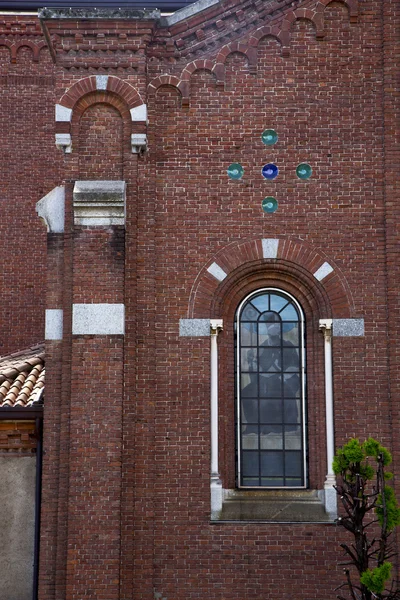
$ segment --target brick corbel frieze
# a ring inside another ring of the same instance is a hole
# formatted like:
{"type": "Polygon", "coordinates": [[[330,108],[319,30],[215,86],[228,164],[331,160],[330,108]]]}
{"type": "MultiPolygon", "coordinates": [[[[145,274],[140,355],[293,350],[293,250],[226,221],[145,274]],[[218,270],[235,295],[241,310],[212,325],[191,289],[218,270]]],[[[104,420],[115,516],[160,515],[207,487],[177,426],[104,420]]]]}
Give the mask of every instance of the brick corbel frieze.
{"type": "MultiPolygon", "coordinates": [[[[227,58],[233,53],[240,53],[247,58],[249,71],[252,75],[257,73],[257,48],[262,39],[269,37],[277,40],[281,47],[282,57],[290,57],[291,34],[294,23],[298,20],[309,20],[313,25],[317,40],[322,40],[324,36],[324,11],[331,0],[316,0],[312,6],[297,8],[280,12],[278,17],[269,19],[268,23],[248,30],[238,39],[231,40],[221,46],[215,55],[215,49],[212,57],[208,56],[194,60],[185,65],[179,74],[164,73],[151,81],[148,87],[149,95],[155,94],[160,86],[172,86],[178,89],[182,98],[182,106],[188,106],[190,102],[190,80],[193,73],[199,70],[207,70],[215,76],[217,87],[224,88],[225,84],[225,66],[227,58]]],[[[358,0],[343,0],[349,11],[350,22],[356,22],[358,15],[358,0]]],[[[172,44],[174,39],[172,35],[173,31],[179,31],[178,24],[170,27],[169,32],[171,36],[168,43],[172,44]]],[[[200,24],[199,18],[206,19],[207,10],[193,17],[200,24]]],[[[188,19],[179,26],[187,30],[192,19],[188,19]]],[[[177,52],[176,56],[190,56],[191,52],[177,52]]],[[[226,33],[229,37],[238,36],[237,30],[226,33]]],[[[216,27],[222,29],[222,25],[216,26],[221,20],[210,23],[216,27]]],[[[207,41],[205,37],[203,51],[207,51],[207,41]]],[[[176,50],[180,44],[176,40],[176,50]]],[[[156,56],[162,56],[161,50],[160,52],[156,56]]],[[[217,9],[213,8],[213,13],[217,9]]]]}
{"type": "Polygon", "coordinates": [[[0,46],[8,48],[9,52],[10,61],[13,65],[18,62],[18,55],[20,50],[25,47],[31,49],[32,62],[38,63],[40,59],[40,53],[42,49],[47,47],[39,22],[31,17],[21,16],[16,21],[15,16],[2,15],[0,21],[0,46]]]}

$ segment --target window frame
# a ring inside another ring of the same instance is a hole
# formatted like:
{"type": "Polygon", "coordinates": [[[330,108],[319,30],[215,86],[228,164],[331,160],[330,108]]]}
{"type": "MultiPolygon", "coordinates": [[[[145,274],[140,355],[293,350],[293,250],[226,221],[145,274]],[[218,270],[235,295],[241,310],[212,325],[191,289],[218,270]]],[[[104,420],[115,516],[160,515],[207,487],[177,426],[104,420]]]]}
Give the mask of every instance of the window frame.
{"type": "Polygon", "coordinates": [[[257,289],[246,295],[238,305],[235,312],[234,324],[235,332],[234,336],[235,344],[235,396],[236,417],[235,421],[236,435],[235,433],[236,444],[236,488],[243,490],[280,490],[307,489],[309,485],[308,460],[308,447],[307,432],[308,428],[307,415],[306,372],[306,354],[305,335],[306,323],[303,309],[299,302],[293,295],[282,289],[274,287],[263,287],[257,289]],[[248,302],[254,297],[264,293],[275,293],[286,298],[293,303],[297,310],[299,317],[300,376],[301,382],[300,388],[301,398],[302,430],[304,486],[245,486],[241,484],[241,427],[242,423],[241,416],[241,368],[240,353],[241,349],[240,338],[240,320],[243,309],[248,302]]]}

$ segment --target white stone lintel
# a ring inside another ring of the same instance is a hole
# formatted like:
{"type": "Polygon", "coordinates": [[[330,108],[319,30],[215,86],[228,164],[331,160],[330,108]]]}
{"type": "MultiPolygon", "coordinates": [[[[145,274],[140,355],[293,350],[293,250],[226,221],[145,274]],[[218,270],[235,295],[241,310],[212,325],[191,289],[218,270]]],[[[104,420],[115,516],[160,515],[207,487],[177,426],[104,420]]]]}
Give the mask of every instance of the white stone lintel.
{"type": "Polygon", "coordinates": [[[75,335],[123,335],[125,331],[125,308],[124,304],[102,304],[104,303],[90,304],[78,303],[73,305],[72,322],[72,333],[75,335]]]}
{"type": "Polygon", "coordinates": [[[147,124],[147,107],[146,103],[141,105],[130,109],[131,119],[134,122],[146,122],[147,124]]]}
{"type": "Polygon", "coordinates": [[[215,262],[208,267],[207,271],[219,281],[223,281],[227,276],[227,273],[215,262]]]}
{"type": "Polygon", "coordinates": [[[91,226],[125,225],[125,208],[126,186],[125,181],[76,181],[73,193],[74,225],[91,226]]]}
{"type": "Polygon", "coordinates": [[[49,233],[64,233],[65,209],[65,190],[64,186],[57,186],[36,203],[36,211],[38,215],[45,223],[49,233]]]}
{"type": "Polygon", "coordinates": [[[272,259],[277,258],[278,254],[279,239],[262,239],[263,257],[263,258],[267,258],[272,259]]]}
{"type": "Polygon", "coordinates": [[[58,340],[62,340],[63,336],[63,309],[46,309],[45,314],[45,339],[57,341],[58,340]]]}
{"type": "Polygon", "coordinates": [[[72,117],[72,109],[56,103],[55,108],[55,118],[56,122],[70,122],[72,117]]]}

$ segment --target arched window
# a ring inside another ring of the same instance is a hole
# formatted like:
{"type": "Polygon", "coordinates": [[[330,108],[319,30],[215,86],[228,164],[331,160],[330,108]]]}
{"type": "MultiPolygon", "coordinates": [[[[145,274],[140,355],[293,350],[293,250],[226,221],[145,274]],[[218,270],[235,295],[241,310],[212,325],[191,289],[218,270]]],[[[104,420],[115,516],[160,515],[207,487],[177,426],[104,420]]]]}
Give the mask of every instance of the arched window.
{"type": "Polygon", "coordinates": [[[238,307],[236,315],[237,405],[238,486],[242,488],[303,488],[307,486],[306,462],[305,360],[304,341],[304,318],[300,304],[290,295],[273,287],[258,290],[245,298],[238,307]]]}

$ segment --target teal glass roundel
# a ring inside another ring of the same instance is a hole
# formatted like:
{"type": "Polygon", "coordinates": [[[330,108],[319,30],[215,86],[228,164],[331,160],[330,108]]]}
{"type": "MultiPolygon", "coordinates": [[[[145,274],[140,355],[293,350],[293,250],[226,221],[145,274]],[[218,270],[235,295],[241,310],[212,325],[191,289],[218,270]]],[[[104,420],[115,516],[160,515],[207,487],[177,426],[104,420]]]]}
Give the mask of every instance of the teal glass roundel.
{"type": "Polygon", "coordinates": [[[312,169],[310,165],[306,163],[302,163],[297,166],[296,171],[297,176],[301,179],[305,180],[310,178],[312,173],[312,169]]]}
{"type": "Polygon", "coordinates": [[[262,140],[265,145],[274,145],[278,140],[278,135],[275,130],[271,129],[267,129],[269,130],[265,130],[262,134],[262,140]]]}
{"type": "Polygon", "coordinates": [[[237,163],[233,163],[228,167],[227,172],[228,176],[232,179],[236,180],[241,179],[244,173],[244,170],[241,164],[237,163]]]}
{"type": "Polygon", "coordinates": [[[264,212],[268,213],[272,213],[276,211],[278,207],[278,203],[276,199],[273,197],[267,197],[263,199],[262,204],[262,208],[264,212]]]}

